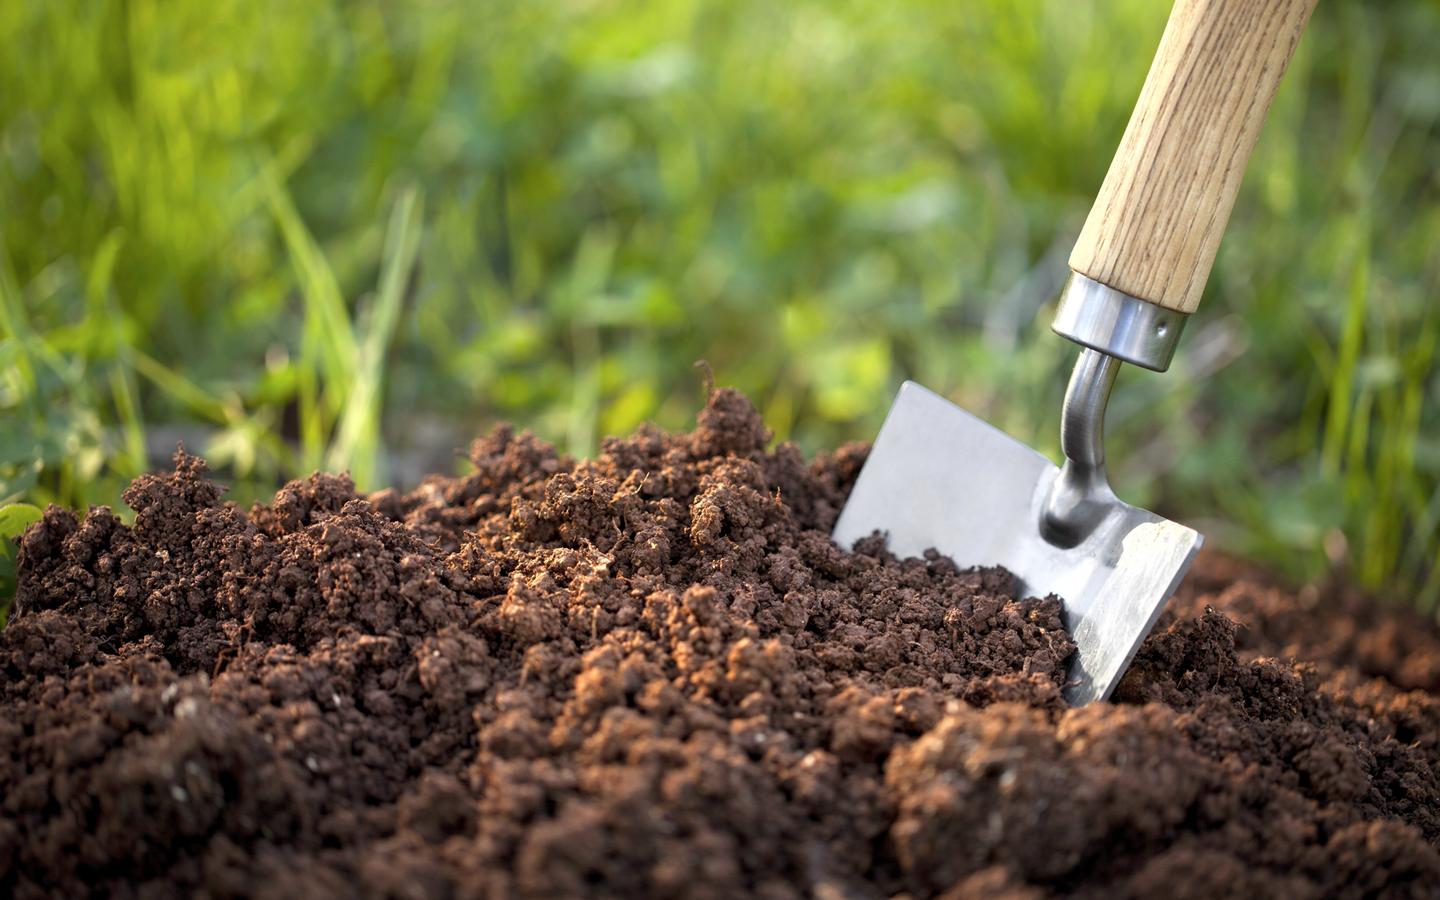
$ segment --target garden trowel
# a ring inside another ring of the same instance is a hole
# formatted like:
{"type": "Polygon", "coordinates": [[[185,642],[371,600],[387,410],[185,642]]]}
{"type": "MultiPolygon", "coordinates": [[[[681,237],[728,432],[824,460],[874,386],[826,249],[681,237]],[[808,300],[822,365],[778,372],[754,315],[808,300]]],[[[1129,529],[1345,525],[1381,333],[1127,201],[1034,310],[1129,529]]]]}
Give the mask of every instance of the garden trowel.
{"type": "Polygon", "coordinates": [[[1316,0],[1177,0],[1122,141],[1070,258],[1071,276],[1062,293],[1052,329],[1082,346],[1061,411],[1062,466],[913,382],[903,384],[832,534],[845,547],[879,530],[896,556],[919,556],[932,547],[962,566],[1002,565],[1014,574],[1021,596],[1054,594],[1063,599],[1065,624],[1078,646],[1064,696],[1075,705],[1108,697],[1203,543],[1196,531],[1120,501],[1109,487],[1104,466],[1103,423],[1108,397],[1122,362],[1161,372],[1168,368],[1184,324],[1199,302],[1251,150],[1316,0]]]}

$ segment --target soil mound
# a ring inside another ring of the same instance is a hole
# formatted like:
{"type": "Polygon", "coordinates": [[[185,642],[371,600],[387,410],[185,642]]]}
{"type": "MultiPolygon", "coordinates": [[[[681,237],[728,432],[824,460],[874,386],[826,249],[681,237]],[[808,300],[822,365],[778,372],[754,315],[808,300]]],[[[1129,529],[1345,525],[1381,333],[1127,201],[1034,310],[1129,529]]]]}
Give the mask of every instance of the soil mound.
{"type": "Polygon", "coordinates": [[[571,461],[532,437],[502,428],[474,444],[470,476],[430,478],[413,492],[358,496],[346,477],[314,475],[248,511],[226,503],[197,458],[179,453],[173,472],[139,478],[126,494],[134,526],[99,508],[82,518],[54,507],[23,538],[17,611],[0,638],[0,896],[579,896],[798,897],[1435,896],[1440,885],[1440,639],[1433,628],[1335,590],[1294,595],[1222,559],[1204,561],[1110,703],[1068,710],[1059,695],[1071,649],[1056,598],[1018,598],[1003,570],[959,571],[946,559],[894,560],[874,538],[846,553],[826,537],[865,451],[851,446],[807,463],[792,445],[768,450],[769,433],[743,396],[716,391],[689,435],[646,430],[606,444],[596,461],[571,461]]]}

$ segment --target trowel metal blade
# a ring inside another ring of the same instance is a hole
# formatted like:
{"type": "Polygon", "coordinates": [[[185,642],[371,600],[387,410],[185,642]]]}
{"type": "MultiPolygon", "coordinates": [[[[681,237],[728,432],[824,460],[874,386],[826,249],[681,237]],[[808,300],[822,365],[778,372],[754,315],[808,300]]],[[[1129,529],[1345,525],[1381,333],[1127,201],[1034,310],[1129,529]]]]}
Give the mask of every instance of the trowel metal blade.
{"type": "Polygon", "coordinates": [[[1064,695],[1074,706],[1107,698],[1191,564],[1204,539],[1198,532],[1117,500],[1103,522],[1076,546],[1065,548],[1048,542],[1041,532],[1042,509],[1059,468],[1041,454],[921,386],[907,381],[901,388],[831,535],[844,548],[877,531],[885,533],[889,550],[900,558],[919,556],[932,547],[961,567],[1002,565],[1015,576],[1020,596],[1058,595],[1064,602],[1064,622],[1078,647],[1064,695]]]}

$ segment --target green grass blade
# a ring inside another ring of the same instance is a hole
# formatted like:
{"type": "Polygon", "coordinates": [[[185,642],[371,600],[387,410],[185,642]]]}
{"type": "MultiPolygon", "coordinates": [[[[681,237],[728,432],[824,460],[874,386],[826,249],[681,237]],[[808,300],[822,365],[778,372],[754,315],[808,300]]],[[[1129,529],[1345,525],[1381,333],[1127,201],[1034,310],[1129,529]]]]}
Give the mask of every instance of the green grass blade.
{"type": "Polygon", "coordinates": [[[283,236],[305,308],[300,365],[305,368],[300,401],[302,449],[306,467],[321,465],[325,440],[357,374],[359,359],[359,350],[346,305],[335,274],[296,208],[289,192],[267,169],[260,179],[271,213],[283,236]]]}
{"type": "Polygon", "coordinates": [[[382,421],[385,357],[398,325],[406,289],[417,258],[421,234],[423,204],[419,190],[406,189],[395,204],[388,227],[378,292],[359,351],[359,372],[346,398],[334,440],[326,457],[326,467],[332,470],[349,469],[358,487],[363,490],[375,489],[383,475],[380,430],[382,421]]]}
{"type": "Polygon", "coordinates": [[[1355,376],[1364,340],[1369,277],[1368,229],[1362,229],[1364,234],[1353,265],[1347,295],[1346,315],[1342,331],[1336,365],[1328,386],[1328,410],[1321,452],[1322,471],[1333,477],[1339,474],[1355,397],[1355,376]]]}

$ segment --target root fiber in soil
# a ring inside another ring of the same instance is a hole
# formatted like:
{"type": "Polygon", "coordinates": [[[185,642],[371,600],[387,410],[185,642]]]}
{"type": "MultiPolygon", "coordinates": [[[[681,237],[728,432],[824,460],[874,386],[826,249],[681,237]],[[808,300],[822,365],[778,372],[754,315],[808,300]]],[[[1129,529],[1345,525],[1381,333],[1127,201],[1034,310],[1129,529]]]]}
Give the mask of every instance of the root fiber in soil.
{"type": "Polygon", "coordinates": [[[314,475],[248,511],[227,503],[198,458],[178,453],[173,471],[137,479],[126,494],[133,526],[101,507],[82,517],[54,507],[23,537],[17,610],[0,637],[0,896],[790,897],[1437,896],[1440,882],[1440,638],[1429,624],[1335,588],[1290,593],[1236,562],[1205,558],[1109,703],[1069,710],[1059,696],[1072,646],[1060,623],[1060,599],[1017,597],[1003,570],[959,571],[945,558],[894,560],[876,538],[844,552],[826,537],[865,451],[850,446],[807,463],[793,446],[776,447],[748,401],[723,389],[714,393],[692,433],[609,439],[596,461],[570,461],[533,437],[502,428],[474,444],[470,476],[430,478],[413,492],[358,495],[344,476],[314,475]]]}

